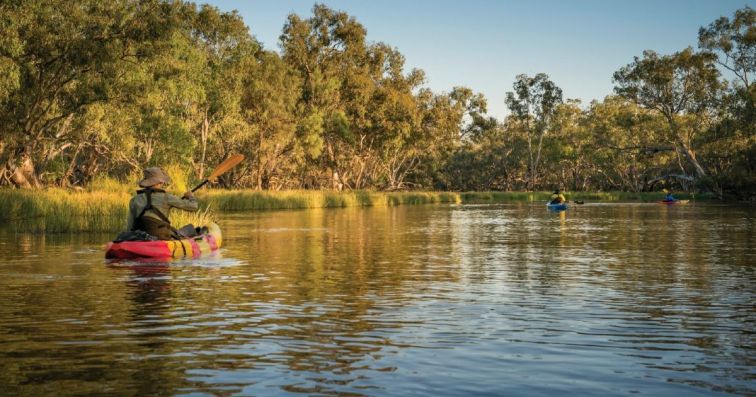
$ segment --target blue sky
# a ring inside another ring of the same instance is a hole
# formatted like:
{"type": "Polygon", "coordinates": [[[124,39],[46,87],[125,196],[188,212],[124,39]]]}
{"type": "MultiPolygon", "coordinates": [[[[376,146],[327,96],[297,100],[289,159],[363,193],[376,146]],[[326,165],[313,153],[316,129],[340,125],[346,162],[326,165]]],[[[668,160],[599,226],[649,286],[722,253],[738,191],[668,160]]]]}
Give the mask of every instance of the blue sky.
{"type": "MultiPolygon", "coordinates": [[[[646,49],[668,54],[697,44],[698,27],[706,26],[721,16],[732,17],[734,11],[747,5],[756,9],[756,0],[511,0],[468,0],[462,1],[440,0],[322,0],[321,3],[354,16],[366,28],[368,41],[386,43],[396,48],[405,56],[407,69],[418,68],[426,72],[426,85],[437,92],[449,91],[453,86],[466,86],[487,96],[489,115],[502,119],[507,113],[504,101],[505,93],[511,90],[516,74],[545,72],[562,89],[566,98],[578,98],[586,105],[593,99],[602,99],[612,92],[611,74],[646,49]]],[[[238,10],[252,33],[268,49],[279,50],[278,39],[288,14],[295,13],[305,18],[309,17],[315,1],[287,0],[214,0],[210,1],[196,0],[214,5],[225,11],[238,10]]]]}

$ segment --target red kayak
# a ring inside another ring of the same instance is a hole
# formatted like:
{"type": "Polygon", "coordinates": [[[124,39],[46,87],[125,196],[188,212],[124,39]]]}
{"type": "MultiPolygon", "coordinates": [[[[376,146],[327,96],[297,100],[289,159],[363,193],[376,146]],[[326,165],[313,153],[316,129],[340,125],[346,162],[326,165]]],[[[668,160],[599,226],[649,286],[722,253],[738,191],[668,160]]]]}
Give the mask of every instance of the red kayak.
{"type": "Polygon", "coordinates": [[[221,247],[222,239],[221,230],[217,224],[211,223],[207,228],[207,232],[195,237],[177,240],[135,241],[131,241],[111,242],[107,244],[105,257],[109,259],[127,259],[150,258],[159,259],[188,257],[193,258],[197,258],[204,254],[215,252],[221,247]]]}

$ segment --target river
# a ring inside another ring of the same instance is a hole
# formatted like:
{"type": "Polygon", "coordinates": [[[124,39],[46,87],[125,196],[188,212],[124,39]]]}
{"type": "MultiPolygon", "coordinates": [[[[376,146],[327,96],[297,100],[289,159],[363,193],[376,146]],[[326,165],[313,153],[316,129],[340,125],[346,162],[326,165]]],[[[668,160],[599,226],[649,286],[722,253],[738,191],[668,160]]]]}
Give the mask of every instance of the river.
{"type": "Polygon", "coordinates": [[[179,395],[517,396],[588,396],[633,395],[672,396],[756,395],[756,209],[701,203],[678,207],[628,203],[575,205],[565,212],[548,212],[543,204],[515,203],[488,205],[437,205],[233,213],[219,215],[225,243],[220,255],[165,264],[107,263],[102,248],[112,236],[101,234],[55,235],[14,234],[7,226],[0,230],[0,391],[3,395],[146,394],[179,395]]]}

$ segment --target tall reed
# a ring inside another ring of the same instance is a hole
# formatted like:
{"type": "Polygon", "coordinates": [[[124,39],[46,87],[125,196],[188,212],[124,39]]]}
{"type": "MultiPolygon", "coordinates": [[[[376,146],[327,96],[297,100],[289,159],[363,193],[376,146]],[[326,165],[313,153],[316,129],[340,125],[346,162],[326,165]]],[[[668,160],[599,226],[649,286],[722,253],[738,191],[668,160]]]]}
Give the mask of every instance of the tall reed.
{"type": "Polygon", "coordinates": [[[463,203],[486,202],[495,202],[518,201],[547,201],[552,193],[542,192],[508,192],[490,191],[488,192],[467,192],[461,193],[461,198],[463,203]]]}
{"type": "Polygon", "coordinates": [[[168,216],[171,223],[174,227],[179,228],[185,225],[190,224],[196,226],[194,227],[207,225],[212,222],[216,222],[216,216],[209,206],[200,207],[200,210],[196,212],[191,212],[173,209],[168,216]]]}
{"type": "MultiPolygon", "coordinates": [[[[113,189],[117,191],[76,191],[61,189],[23,190],[0,189],[0,222],[12,225],[13,229],[20,232],[36,232],[57,233],[80,232],[119,232],[127,227],[128,205],[132,193],[125,189],[113,189]]],[[[202,210],[192,213],[173,209],[169,215],[173,224],[179,226],[189,223],[200,225],[206,224],[214,218],[214,214],[206,205],[202,210]]]]}
{"type": "Polygon", "coordinates": [[[461,203],[460,194],[451,192],[392,192],[388,193],[367,191],[354,191],[346,192],[298,190],[273,192],[267,191],[239,190],[224,190],[220,191],[212,191],[202,194],[201,198],[220,211],[232,211],[284,209],[329,208],[371,206],[391,206],[407,204],[456,203],[461,203]]]}
{"type": "Polygon", "coordinates": [[[125,227],[127,212],[128,194],[124,192],[86,191],[73,191],[62,189],[22,190],[0,189],[0,221],[6,224],[12,224],[14,229],[18,231],[63,233],[70,232],[118,231],[125,227]]]}

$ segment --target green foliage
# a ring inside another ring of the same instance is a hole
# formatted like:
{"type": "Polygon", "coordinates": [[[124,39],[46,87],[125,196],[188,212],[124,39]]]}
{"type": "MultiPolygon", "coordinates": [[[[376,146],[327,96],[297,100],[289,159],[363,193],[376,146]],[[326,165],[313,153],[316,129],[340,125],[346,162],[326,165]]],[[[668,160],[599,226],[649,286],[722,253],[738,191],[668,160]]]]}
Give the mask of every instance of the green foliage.
{"type": "Polygon", "coordinates": [[[721,17],[712,23],[707,28],[701,27],[699,31],[699,48],[715,53],[720,52],[723,56],[717,56],[718,63],[735,74],[746,89],[750,86],[750,76],[756,69],[756,11],[748,6],[736,11],[732,19],[721,17]]]}
{"type": "Polygon", "coordinates": [[[699,47],[715,55],[719,65],[735,75],[728,92],[724,97],[719,109],[721,117],[715,121],[714,126],[702,140],[702,152],[707,167],[710,171],[708,177],[699,181],[699,187],[716,192],[721,196],[730,196],[756,198],[756,139],[754,135],[754,125],[756,125],[756,87],[752,83],[753,74],[756,70],[756,11],[748,6],[736,11],[732,18],[721,17],[708,26],[699,30],[699,47]]]}
{"type": "Polygon", "coordinates": [[[715,57],[709,53],[695,53],[689,48],[671,55],[661,56],[651,50],[644,51],[642,60],[636,56],[634,62],[622,68],[614,74],[615,88],[616,93],[633,101],[644,108],[655,111],[664,116],[669,125],[670,138],[687,159],[698,177],[706,176],[706,172],[695,156],[695,137],[701,133],[700,125],[704,124],[702,119],[709,116],[709,112],[717,103],[716,99],[723,85],[719,78],[720,74],[714,65],[715,57]]]}
{"type": "Polygon", "coordinates": [[[506,93],[506,103],[512,113],[511,117],[520,130],[524,132],[527,142],[529,161],[529,188],[534,188],[539,182],[539,169],[545,135],[552,129],[551,121],[557,108],[563,101],[562,90],[542,72],[531,78],[523,74],[517,76],[513,87],[514,91],[506,93]],[[537,138],[537,143],[532,142],[537,138]]]}
{"type": "MultiPolygon", "coordinates": [[[[234,153],[243,153],[248,160],[221,178],[219,187],[264,190],[329,189],[351,191],[355,196],[292,197],[272,206],[348,206],[375,200],[363,190],[541,190],[546,189],[652,191],[665,187],[684,191],[707,190],[722,196],[756,197],[753,126],[756,122],[756,89],[751,82],[755,66],[755,12],[747,6],[699,30],[699,52],[689,48],[668,55],[647,51],[614,74],[616,95],[587,105],[564,98],[562,91],[546,74],[518,75],[505,101],[512,114],[500,121],[486,115],[486,98],[463,86],[439,93],[426,88],[423,70],[406,70],[404,56],[389,44],[369,40],[366,27],[349,14],[316,4],[309,16],[290,15],[283,23],[279,52],[261,47],[238,13],[182,1],[16,0],[0,5],[0,184],[18,187],[81,186],[91,190],[116,189],[117,181],[136,181],[144,166],[166,166],[181,191],[210,173],[213,166],[234,153]],[[717,68],[729,70],[727,82],[717,68]]],[[[397,195],[387,201],[415,200],[414,196],[397,195]]]]}

